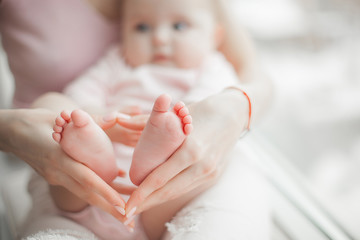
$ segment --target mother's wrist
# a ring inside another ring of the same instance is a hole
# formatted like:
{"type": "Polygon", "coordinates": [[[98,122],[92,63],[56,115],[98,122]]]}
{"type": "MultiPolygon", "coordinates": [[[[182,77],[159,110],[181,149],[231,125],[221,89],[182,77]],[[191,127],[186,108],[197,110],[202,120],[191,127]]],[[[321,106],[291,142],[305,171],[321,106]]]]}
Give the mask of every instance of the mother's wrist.
{"type": "Polygon", "coordinates": [[[242,88],[243,87],[236,86],[232,86],[227,88],[221,93],[230,97],[229,101],[227,102],[232,103],[231,108],[234,111],[236,122],[242,126],[240,137],[242,137],[250,130],[252,122],[252,100],[247,91],[242,88]]]}
{"type": "Polygon", "coordinates": [[[0,150],[7,152],[15,152],[17,147],[17,137],[19,136],[19,132],[24,130],[21,123],[24,122],[24,118],[26,109],[7,109],[5,110],[1,110],[0,113],[0,150]]]}
{"type": "Polygon", "coordinates": [[[12,135],[13,121],[14,116],[13,115],[15,114],[14,109],[1,109],[0,112],[0,150],[3,151],[7,152],[11,151],[11,146],[10,142],[9,142],[12,135]]]}
{"type": "Polygon", "coordinates": [[[246,129],[245,129],[244,133],[247,133],[250,129],[252,118],[252,101],[247,91],[242,88],[243,87],[236,86],[232,86],[227,88],[229,90],[236,90],[243,98],[244,100],[244,96],[246,98],[248,110],[247,119],[246,129]]]}

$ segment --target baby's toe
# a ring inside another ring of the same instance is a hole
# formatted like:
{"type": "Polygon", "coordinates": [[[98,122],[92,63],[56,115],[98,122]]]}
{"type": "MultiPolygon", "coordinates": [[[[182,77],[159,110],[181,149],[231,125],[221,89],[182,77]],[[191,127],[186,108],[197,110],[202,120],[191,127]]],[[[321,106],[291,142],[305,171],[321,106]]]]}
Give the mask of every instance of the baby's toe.
{"type": "Polygon", "coordinates": [[[192,122],[192,117],[189,115],[188,115],[184,117],[182,121],[183,121],[183,124],[191,124],[192,122]]]}
{"type": "Polygon", "coordinates": [[[185,135],[189,135],[193,129],[193,125],[191,124],[185,124],[184,127],[184,131],[185,135]]]}
{"type": "Polygon", "coordinates": [[[173,108],[176,113],[178,113],[181,109],[185,107],[185,104],[182,102],[177,102],[174,106],[174,108],[173,108]]]}
{"type": "Polygon", "coordinates": [[[74,126],[79,127],[83,127],[87,125],[90,121],[90,116],[85,112],[79,109],[78,110],[74,110],[71,114],[71,117],[73,121],[74,125],[74,126]]]}
{"type": "Polygon", "coordinates": [[[63,127],[56,125],[54,125],[53,130],[55,133],[61,133],[63,131],[63,127]]]}
{"type": "Polygon", "coordinates": [[[71,119],[70,114],[68,111],[62,111],[60,115],[66,122],[70,122],[71,119]]]}
{"type": "Polygon", "coordinates": [[[61,140],[61,134],[59,133],[54,132],[52,135],[53,139],[57,142],[60,142],[61,140]]]}
{"type": "Polygon", "coordinates": [[[188,115],[189,115],[189,111],[187,107],[184,107],[178,111],[178,115],[183,118],[188,115]]]}
{"type": "Polygon", "coordinates": [[[63,127],[64,126],[66,122],[64,118],[60,116],[58,116],[55,120],[55,124],[60,127],[63,127]]]}

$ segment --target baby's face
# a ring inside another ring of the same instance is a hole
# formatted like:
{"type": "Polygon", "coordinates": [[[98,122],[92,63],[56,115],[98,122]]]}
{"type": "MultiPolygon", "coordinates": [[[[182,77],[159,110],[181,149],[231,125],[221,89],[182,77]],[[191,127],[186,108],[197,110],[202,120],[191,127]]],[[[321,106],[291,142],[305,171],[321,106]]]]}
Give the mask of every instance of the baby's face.
{"type": "Polygon", "coordinates": [[[216,48],[218,26],[213,9],[209,0],[126,0],[123,10],[123,22],[122,43],[123,55],[126,61],[130,66],[135,67],[144,64],[152,64],[182,68],[193,68],[199,66],[207,55],[216,48]]]}

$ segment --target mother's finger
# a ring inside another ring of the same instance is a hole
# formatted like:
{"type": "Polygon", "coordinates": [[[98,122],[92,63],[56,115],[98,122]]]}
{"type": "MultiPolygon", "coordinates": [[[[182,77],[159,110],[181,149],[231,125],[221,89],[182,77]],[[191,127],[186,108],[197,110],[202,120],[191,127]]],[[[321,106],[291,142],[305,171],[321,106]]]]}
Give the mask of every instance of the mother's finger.
{"type": "Polygon", "coordinates": [[[112,188],[102,179],[94,172],[86,166],[82,164],[75,161],[66,161],[63,166],[67,171],[67,173],[71,176],[87,191],[96,193],[104,199],[113,206],[117,206],[121,208],[125,209],[125,201],[121,197],[119,193],[112,188]]]}
{"type": "Polygon", "coordinates": [[[194,189],[198,189],[197,194],[206,188],[214,183],[220,171],[216,169],[206,166],[208,167],[203,167],[201,163],[193,165],[177,175],[161,188],[151,193],[137,208],[137,212],[142,212],[162,203],[179,197],[194,190],[194,189]]]}
{"type": "Polygon", "coordinates": [[[110,214],[120,221],[122,222],[126,221],[125,216],[122,214],[120,212],[115,206],[111,204],[107,201],[101,196],[95,192],[91,191],[69,176],[68,176],[63,180],[64,184],[67,188],[67,189],[79,197],[79,198],[84,200],[90,204],[98,207],[104,211],[110,214]]]}
{"type": "Polygon", "coordinates": [[[110,183],[110,186],[119,193],[126,195],[129,195],[133,193],[133,192],[138,188],[134,186],[121,183],[115,181],[115,182],[110,183]]]}
{"type": "Polygon", "coordinates": [[[139,205],[151,194],[161,188],[166,184],[173,178],[185,169],[197,162],[199,158],[199,154],[200,150],[192,147],[188,147],[187,146],[189,141],[185,141],[182,147],[186,148],[187,147],[187,151],[181,151],[177,150],[172,156],[172,157],[165,162],[148,175],[145,179],[133,193],[130,197],[127,203],[126,212],[130,212],[133,208],[139,205]]]}

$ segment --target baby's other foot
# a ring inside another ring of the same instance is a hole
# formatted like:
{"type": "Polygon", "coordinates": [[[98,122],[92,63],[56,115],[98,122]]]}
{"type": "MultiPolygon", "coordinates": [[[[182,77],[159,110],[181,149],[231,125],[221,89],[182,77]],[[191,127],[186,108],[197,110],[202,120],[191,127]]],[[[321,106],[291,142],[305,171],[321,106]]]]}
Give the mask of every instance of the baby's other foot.
{"type": "Polygon", "coordinates": [[[130,179],[135,185],[139,185],[150,172],[169,158],[183,142],[185,138],[192,130],[192,120],[188,109],[183,102],[178,102],[170,111],[171,97],[165,94],[158,97],[155,102],[149,119],[144,129],[137,145],[134,151],[132,163],[130,170],[130,179]]]}
{"type": "Polygon", "coordinates": [[[81,110],[75,110],[70,114],[65,111],[61,112],[60,116],[57,117],[55,121],[53,137],[55,141],[57,141],[65,152],[71,157],[87,166],[91,169],[107,182],[111,182],[117,175],[117,168],[112,144],[110,140],[103,130],[99,127],[87,113],[81,110]]]}

